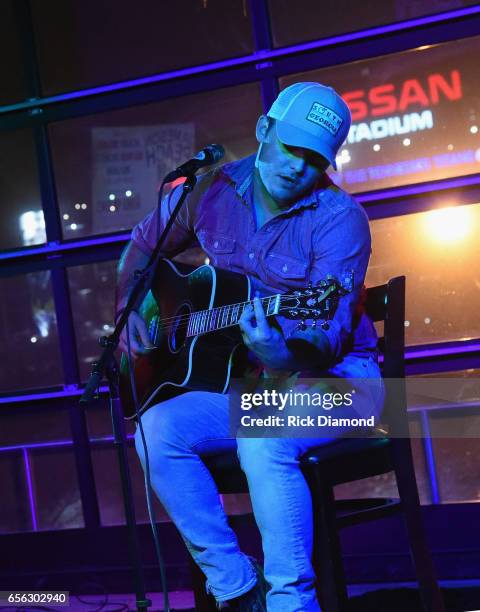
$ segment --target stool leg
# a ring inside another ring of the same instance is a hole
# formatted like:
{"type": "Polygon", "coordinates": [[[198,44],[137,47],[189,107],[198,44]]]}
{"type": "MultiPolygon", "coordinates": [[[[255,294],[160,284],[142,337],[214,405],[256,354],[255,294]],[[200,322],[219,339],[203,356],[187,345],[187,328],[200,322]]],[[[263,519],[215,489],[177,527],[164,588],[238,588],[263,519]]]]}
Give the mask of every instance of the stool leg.
{"type": "Polygon", "coordinates": [[[314,523],[314,538],[313,563],[319,584],[320,600],[322,608],[325,612],[345,612],[348,604],[348,598],[342,561],[339,536],[336,518],[335,501],[332,485],[322,480],[318,469],[312,468],[306,476],[309,483],[312,496],[314,523]]]}
{"type": "Polygon", "coordinates": [[[414,474],[414,467],[409,439],[398,439],[393,441],[392,452],[398,488],[402,506],[404,518],[408,534],[411,555],[415,566],[417,578],[425,612],[445,612],[445,606],[439,586],[423,524],[417,485],[414,474]]]}

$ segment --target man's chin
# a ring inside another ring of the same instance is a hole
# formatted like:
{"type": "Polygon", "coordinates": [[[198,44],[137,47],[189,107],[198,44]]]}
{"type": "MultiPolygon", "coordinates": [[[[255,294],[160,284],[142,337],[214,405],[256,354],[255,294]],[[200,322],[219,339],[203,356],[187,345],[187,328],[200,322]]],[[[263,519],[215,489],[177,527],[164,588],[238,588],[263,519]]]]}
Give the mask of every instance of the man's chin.
{"type": "Polygon", "coordinates": [[[271,197],[275,200],[278,205],[283,208],[291,206],[294,202],[298,200],[302,197],[302,193],[292,193],[292,191],[283,189],[279,189],[271,193],[271,197]]]}

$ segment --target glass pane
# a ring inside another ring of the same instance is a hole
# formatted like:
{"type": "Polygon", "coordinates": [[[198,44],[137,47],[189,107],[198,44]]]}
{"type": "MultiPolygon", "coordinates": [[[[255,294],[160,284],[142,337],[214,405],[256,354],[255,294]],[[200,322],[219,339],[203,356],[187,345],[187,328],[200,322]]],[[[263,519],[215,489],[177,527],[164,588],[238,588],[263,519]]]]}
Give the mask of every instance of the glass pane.
{"type": "Polygon", "coordinates": [[[0,167],[1,171],[0,188],[0,250],[40,244],[46,242],[45,227],[41,199],[38,183],[38,176],[33,135],[30,130],[21,130],[13,132],[0,133],[0,167]]]}
{"type": "Polygon", "coordinates": [[[0,81],[2,84],[0,91],[0,105],[7,105],[24,99],[26,96],[21,57],[20,39],[17,30],[16,18],[14,11],[14,4],[16,0],[3,0],[0,4],[0,57],[5,58],[0,63],[0,81]],[[8,61],[4,60],[8,57],[8,61]]]}
{"type": "Polygon", "coordinates": [[[3,297],[0,303],[1,318],[0,323],[0,358],[2,365],[0,369],[0,392],[53,386],[64,382],[51,283],[51,275],[49,271],[42,271],[15,277],[0,279],[0,293],[3,297]]]}
{"type": "MultiPolygon", "coordinates": [[[[379,475],[356,481],[335,486],[335,498],[340,499],[388,498],[398,498],[399,496],[394,474],[393,472],[379,475]]],[[[429,477],[426,468],[425,457],[420,435],[421,427],[418,417],[410,414],[409,419],[410,429],[412,437],[411,441],[417,484],[419,490],[420,500],[422,504],[431,504],[431,490],[429,477]]]]}
{"type": "Polygon", "coordinates": [[[480,485],[479,481],[480,465],[480,447],[478,437],[473,438],[459,437],[455,438],[451,437],[453,430],[465,431],[466,427],[480,431],[480,407],[462,411],[448,412],[436,411],[431,415],[430,420],[440,492],[441,502],[480,502],[480,485]]]}
{"type": "Polygon", "coordinates": [[[44,93],[48,94],[114,82],[246,54],[252,51],[251,19],[247,13],[245,0],[176,0],[172,2],[133,3],[126,0],[117,0],[113,10],[111,4],[88,0],[79,1],[51,0],[47,3],[33,2],[32,9],[44,93]]]}
{"type": "Polygon", "coordinates": [[[476,4],[475,0],[371,0],[367,3],[360,3],[354,0],[337,0],[333,2],[319,2],[319,0],[296,0],[294,11],[290,0],[268,0],[271,17],[274,42],[275,46],[284,46],[304,41],[317,39],[385,24],[392,23],[422,16],[446,11],[476,4]]]}
{"type": "Polygon", "coordinates": [[[16,452],[0,452],[0,481],[2,484],[2,502],[0,505],[0,533],[7,533],[32,530],[32,522],[25,475],[25,467],[22,452],[14,451],[16,452]]]}
{"type": "Polygon", "coordinates": [[[116,272],[117,262],[112,261],[73,267],[68,270],[72,309],[76,334],[81,380],[85,382],[90,374],[92,362],[98,360],[102,350],[97,341],[102,336],[107,335],[113,331],[116,272]]]}
{"type": "Polygon", "coordinates": [[[208,144],[219,141],[226,149],[225,161],[238,158],[255,150],[255,124],[262,107],[259,85],[251,84],[173,99],[153,104],[52,124],[50,129],[60,207],[63,218],[65,239],[130,228],[156,205],[156,195],[159,181],[170,171],[208,144]]]}
{"type": "Polygon", "coordinates": [[[4,452],[5,447],[44,444],[67,441],[71,440],[71,431],[69,414],[67,410],[57,408],[48,401],[42,402],[3,405],[1,410],[0,425],[0,452],[4,452]]]}
{"type": "Polygon", "coordinates": [[[376,58],[289,76],[281,79],[282,88],[296,81],[318,81],[335,87],[349,104],[353,121],[347,141],[337,158],[338,172],[331,174],[335,182],[350,192],[361,192],[480,172],[480,89],[477,61],[480,51],[480,37],[475,37],[376,58]]]}
{"type": "MultiPolygon", "coordinates": [[[[113,430],[108,398],[106,394],[100,401],[96,401],[92,403],[87,407],[86,412],[88,435],[92,442],[96,442],[113,437],[113,430]]],[[[135,432],[136,426],[134,422],[130,420],[124,423],[127,435],[132,437],[135,432]]]]}
{"type": "Polygon", "coordinates": [[[478,313],[480,278],[478,272],[480,268],[480,244],[478,240],[480,229],[480,203],[376,220],[370,223],[372,234],[372,254],[366,280],[367,287],[385,283],[389,278],[399,275],[406,275],[406,340],[409,345],[476,338],[480,337],[480,326],[478,313]]]}
{"type": "Polygon", "coordinates": [[[65,529],[83,527],[84,523],[77,477],[73,448],[52,449],[36,450],[30,453],[30,461],[38,527],[41,530],[65,529]]]}
{"type": "MultiPolygon", "coordinates": [[[[109,446],[97,446],[92,449],[92,457],[102,526],[124,524],[125,522],[121,483],[116,450],[109,446]]],[[[136,517],[138,522],[149,522],[147,510],[143,471],[132,442],[128,450],[129,465],[132,479],[132,485],[136,517]]],[[[154,509],[157,521],[169,521],[168,516],[158,500],[154,494],[154,509]]]]}

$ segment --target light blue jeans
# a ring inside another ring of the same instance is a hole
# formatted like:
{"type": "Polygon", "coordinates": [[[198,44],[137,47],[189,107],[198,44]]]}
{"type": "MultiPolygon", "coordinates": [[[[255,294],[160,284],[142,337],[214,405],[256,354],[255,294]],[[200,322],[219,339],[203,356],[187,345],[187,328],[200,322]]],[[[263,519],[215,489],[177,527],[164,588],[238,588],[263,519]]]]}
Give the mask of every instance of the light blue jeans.
{"type": "MultiPolygon", "coordinates": [[[[215,483],[199,455],[236,449],[242,468],[247,476],[254,514],[262,537],[265,578],[271,586],[267,596],[268,612],[316,612],[320,610],[315,591],[315,577],[311,562],[313,533],[312,506],[310,492],[299,466],[299,458],[310,448],[331,442],[332,438],[233,438],[229,426],[228,395],[194,391],[186,393],[150,408],[142,417],[149,455],[152,486],[169,515],[179,530],[192,556],[207,577],[207,588],[219,602],[231,599],[249,591],[256,582],[256,575],[249,559],[239,548],[235,534],[229,526],[215,483]]],[[[369,359],[359,372],[350,371],[350,376],[378,376],[378,367],[369,359]]],[[[135,438],[138,455],[144,466],[144,453],[138,427],[135,438]]],[[[384,402],[381,389],[372,399],[372,405],[380,407],[384,402]]]]}

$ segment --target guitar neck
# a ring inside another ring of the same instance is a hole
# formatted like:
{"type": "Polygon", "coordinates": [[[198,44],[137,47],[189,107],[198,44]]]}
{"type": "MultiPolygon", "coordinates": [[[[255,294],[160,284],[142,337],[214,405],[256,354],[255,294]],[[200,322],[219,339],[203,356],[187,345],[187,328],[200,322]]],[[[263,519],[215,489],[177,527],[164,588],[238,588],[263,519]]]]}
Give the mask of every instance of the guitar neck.
{"type": "MultiPolygon", "coordinates": [[[[187,329],[187,337],[190,337],[230,327],[237,325],[245,309],[249,306],[253,306],[253,300],[194,312],[190,314],[187,329]]],[[[271,316],[279,313],[281,294],[271,295],[260,299],[266,316],[271,316]]]]}

